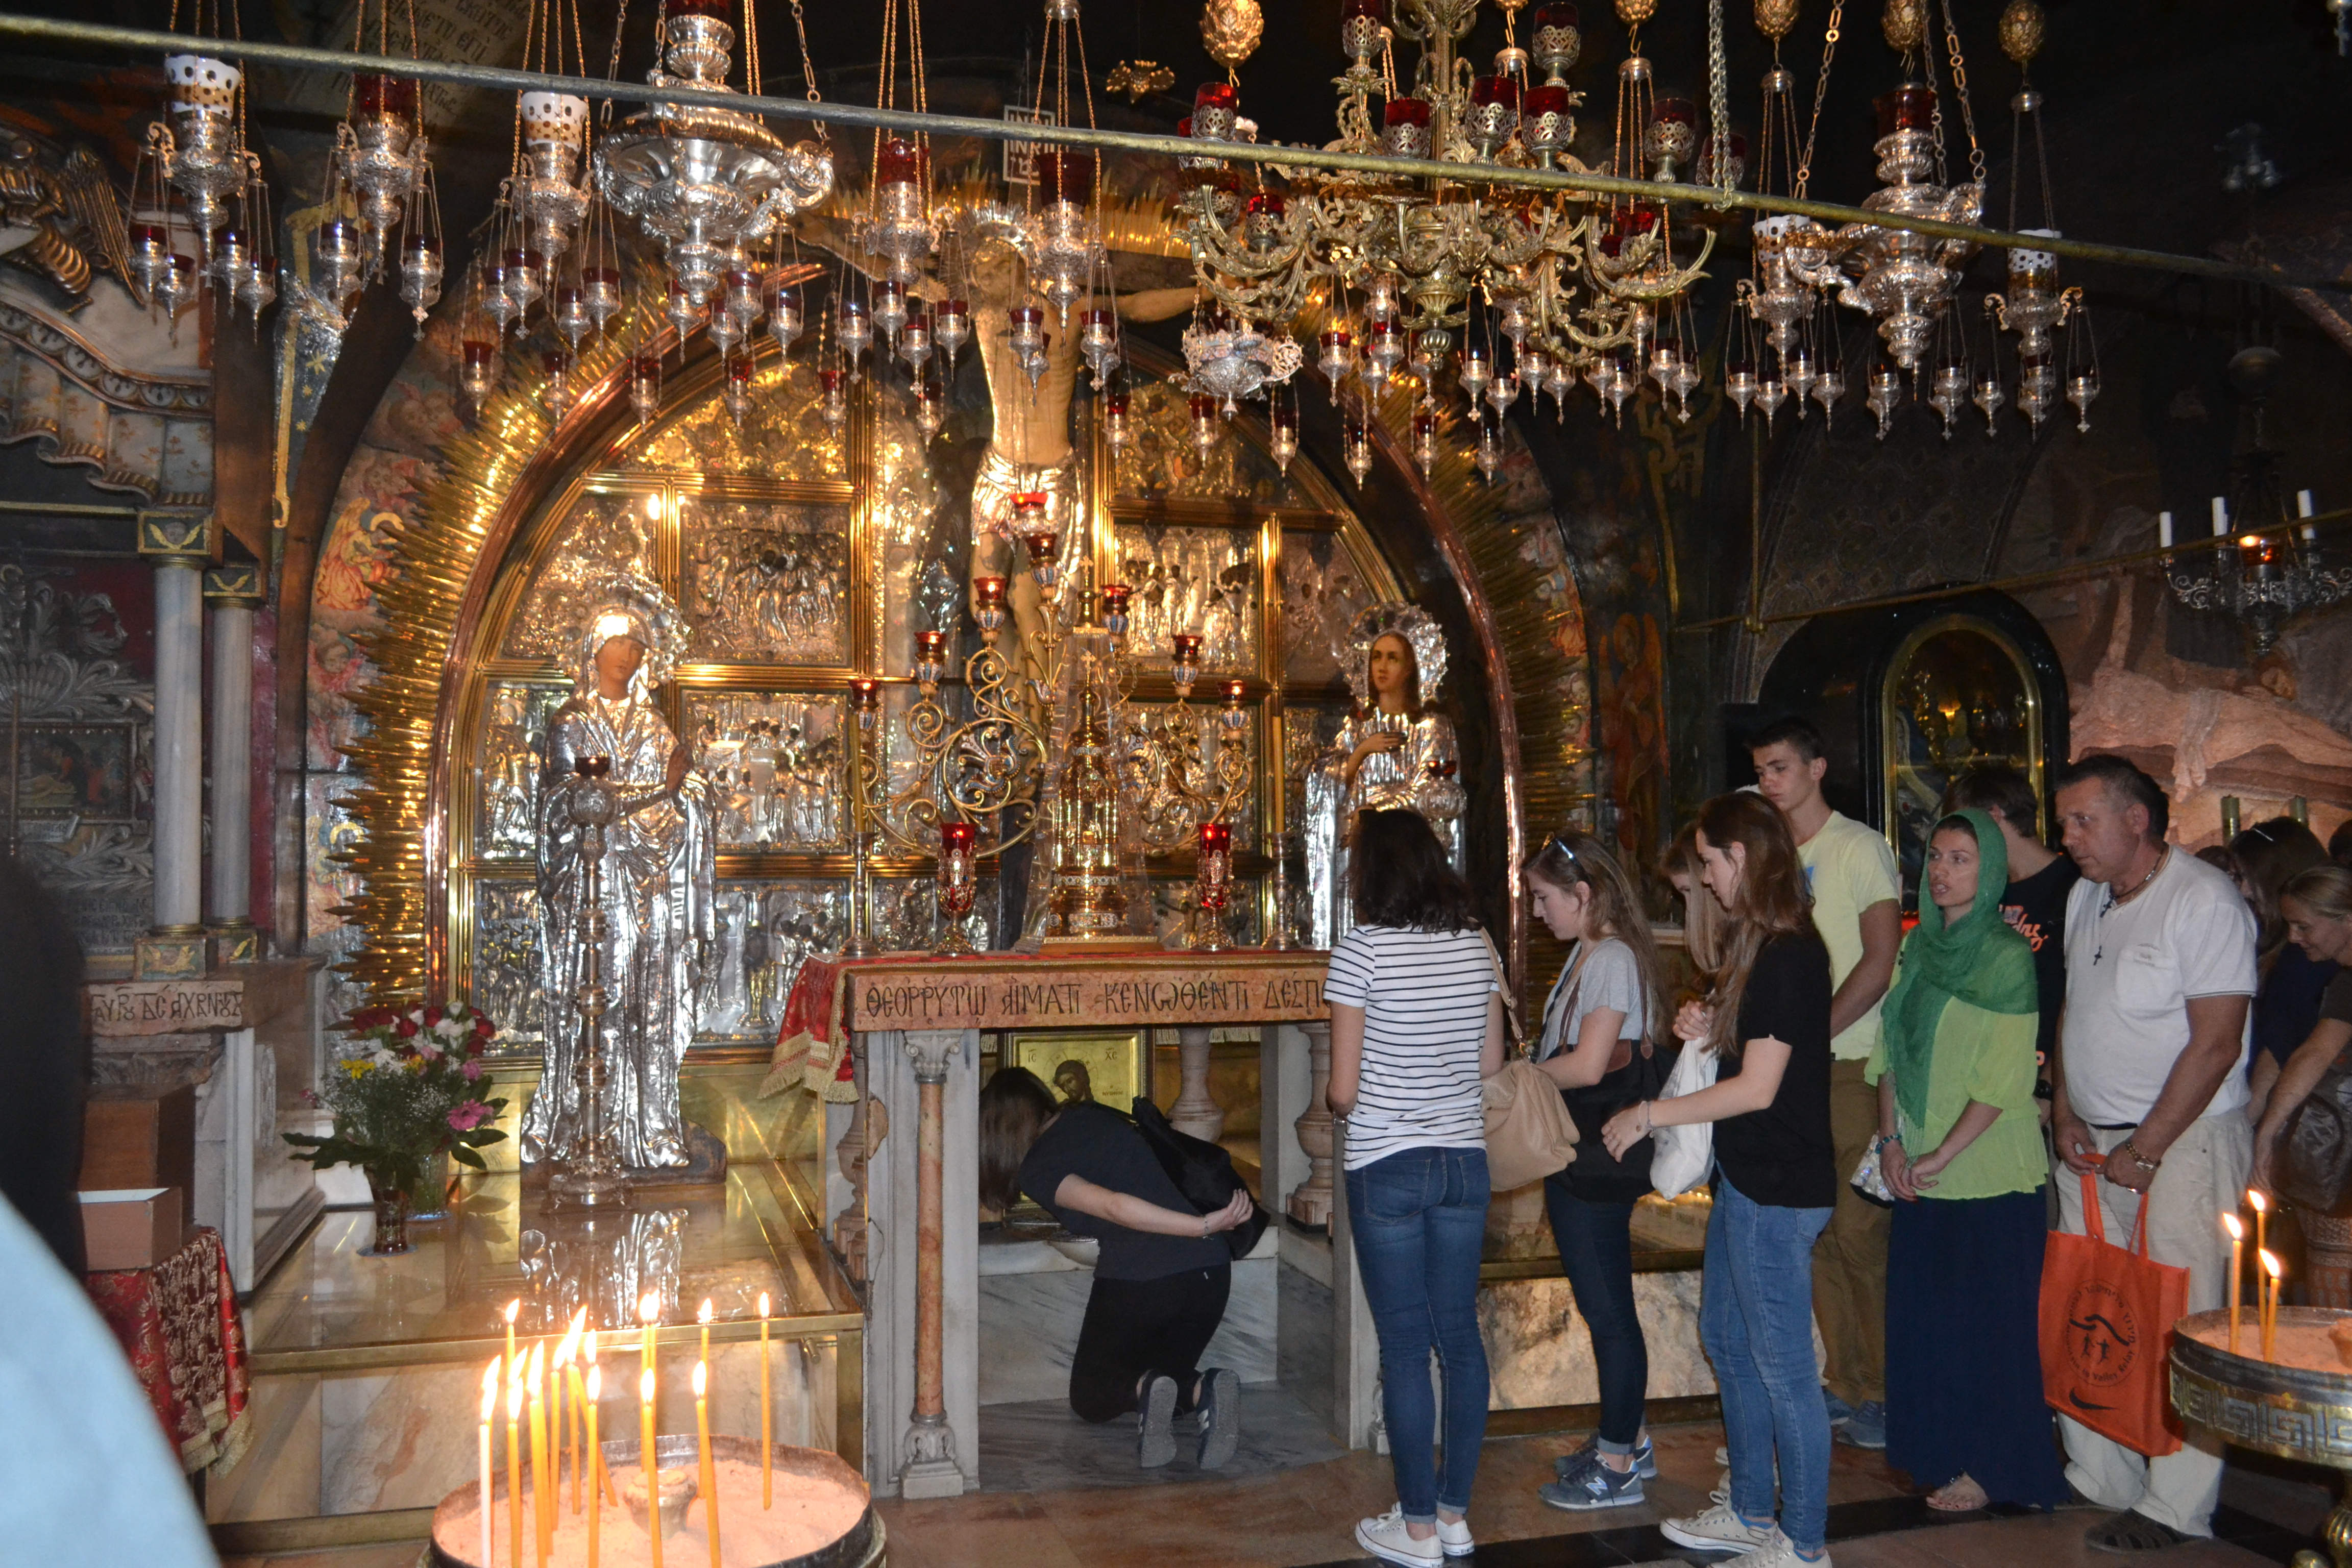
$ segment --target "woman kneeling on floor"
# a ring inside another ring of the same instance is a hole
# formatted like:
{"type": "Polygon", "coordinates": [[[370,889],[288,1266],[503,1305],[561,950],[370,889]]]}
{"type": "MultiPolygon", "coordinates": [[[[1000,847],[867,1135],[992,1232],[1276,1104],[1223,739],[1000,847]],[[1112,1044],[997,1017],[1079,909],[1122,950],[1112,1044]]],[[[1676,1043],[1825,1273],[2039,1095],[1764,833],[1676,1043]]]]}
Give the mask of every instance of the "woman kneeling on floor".
{"type": "Polygon", "coordinates": [[[1231,1283],[1231,1255],[1222,1234],[1252,1218],[1253,1204],[1244,1189],[1223,1210],[1205,1215],[1192,1212],[1129,1117],[1090,1101],[1061,1106],[1034,1072],[1012,1066],[997,1071],[980,1092],[980,1201],[1001,1211],[1024,1191],[1073,1234],[1097,1239],[1100,1252],[1071,1368],[1069,1404],[1080,1419],[1099,1424],[1138,1412],[1138,1463],[1146,1468],[1165,1466],[1175,1457],[1174,1416],[1199,1413],[1201,1468],[1219,1468],[1234,1456],[1239,1434],[1239,1380],[1232,1370],[1197,1365],[1223,1315],[1231,1283]]]}

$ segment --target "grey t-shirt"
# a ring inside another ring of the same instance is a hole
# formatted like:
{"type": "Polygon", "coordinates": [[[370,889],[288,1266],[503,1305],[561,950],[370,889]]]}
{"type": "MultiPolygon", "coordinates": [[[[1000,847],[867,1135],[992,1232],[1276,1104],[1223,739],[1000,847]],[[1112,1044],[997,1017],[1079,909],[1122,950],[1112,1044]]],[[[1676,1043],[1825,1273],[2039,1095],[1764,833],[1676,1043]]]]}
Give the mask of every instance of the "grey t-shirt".
{"type": "Polygon", "coordinates": [[[1546,1059],[1562,1050],[1572,1048],[1587,1015],[1601,1009],[1620,1011],[1624,1016],[1617,1037],[1622,1039],[1640,1039],[1645,1034],[1646,1011],[1637,963],[1630,945],[1612,936],[1595,943],[1579,971],[1573,963],[1564,968],[1547,1003],[1539,1059],[1546,1059]]]}

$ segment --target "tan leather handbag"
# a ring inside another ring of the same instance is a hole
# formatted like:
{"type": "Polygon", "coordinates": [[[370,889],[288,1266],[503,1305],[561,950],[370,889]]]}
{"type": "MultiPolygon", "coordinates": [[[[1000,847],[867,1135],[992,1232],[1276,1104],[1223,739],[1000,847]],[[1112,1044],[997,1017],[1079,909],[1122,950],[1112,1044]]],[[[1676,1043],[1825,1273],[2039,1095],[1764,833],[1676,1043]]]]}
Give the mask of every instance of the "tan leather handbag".
{"type": "MultiPolygon", "coordinates": [[[[1498,1072],[1483,1081],[1482,1102],[1491,1191],[1498,1194],[1536,1182],[1566,1167],[1574,1159],[1578,1132],[1558,1086],[1534,1064],[1521,1057],[1508,1056],[1498,1072]]],[[[1491,940],[1482,931],[1508,1013],[1511,993],[1491,940]]]]}

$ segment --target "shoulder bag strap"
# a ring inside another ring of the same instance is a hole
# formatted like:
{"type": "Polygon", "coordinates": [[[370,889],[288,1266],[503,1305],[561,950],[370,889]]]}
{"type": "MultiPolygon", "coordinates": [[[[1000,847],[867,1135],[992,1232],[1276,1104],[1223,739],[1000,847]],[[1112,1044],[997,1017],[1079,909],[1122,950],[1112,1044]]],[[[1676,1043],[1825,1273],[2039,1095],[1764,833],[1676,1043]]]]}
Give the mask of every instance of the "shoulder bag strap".
{"type": "Polygon", "coordinates": [[[2082,1185],[2085,1235],[2095,1242],[2105,1244],[2106,1240],[2102,1209],[2097,1190],[2097,1175],[2084,1173],[2079,1178],[2082,1185]]]}
{"type": "Polygon", "coordinates": [[[1482,927],[1477,927],[1478,933],[1486,949],[1506,1013],[1507,1047],[1517,1044],[1524,1053],[1528,1042],[1517,1003],[1490,934],[1482,927]]]}

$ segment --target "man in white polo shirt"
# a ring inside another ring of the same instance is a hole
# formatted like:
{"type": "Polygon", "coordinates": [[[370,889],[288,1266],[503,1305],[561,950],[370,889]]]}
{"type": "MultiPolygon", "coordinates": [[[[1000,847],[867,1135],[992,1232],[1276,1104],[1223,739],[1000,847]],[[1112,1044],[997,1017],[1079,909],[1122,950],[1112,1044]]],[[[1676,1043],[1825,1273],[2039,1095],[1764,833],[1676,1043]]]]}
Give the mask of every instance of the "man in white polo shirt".
{"type": "MultiPolygon", "coordinates": [[[[2231,1252],[2216,1216],[2236,1208],[2252,1161],[2244,1065],[2251,998],[2257,983],[2252,915],[2227,876],[2164,841],[2168,803],[2153,780],[2125,759],[2093,754],[2060,772],[2056,799],[2064,847],[2084,873],[2069,900],[2066,925],[2067,994],[2053,1067],[2054,1144],[2070,1173],[2094,1174],[2109,1238],[2129,1237],[2146,1204],[2149,1253],[2158,1261],[2189,1269],[2189,1311],[2224,1305],[2231,1252]]],[[[2210,1531],[2224,1465],[2218,1444],[2192,1431],[2179,1452],[2150,1460],[2060,1414],[2071,1486],[2086,1499],[2114,1511],[2085,1532],[2090,1546],[2118,1552],[2157,1550],[2210,1531]]],[[[2061,1228],[2084,1234],[2084,1197],[2079,1178],[2060,1176],[2061,1228]]]]}

